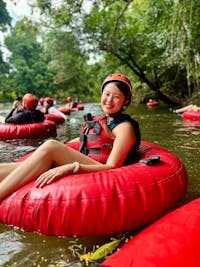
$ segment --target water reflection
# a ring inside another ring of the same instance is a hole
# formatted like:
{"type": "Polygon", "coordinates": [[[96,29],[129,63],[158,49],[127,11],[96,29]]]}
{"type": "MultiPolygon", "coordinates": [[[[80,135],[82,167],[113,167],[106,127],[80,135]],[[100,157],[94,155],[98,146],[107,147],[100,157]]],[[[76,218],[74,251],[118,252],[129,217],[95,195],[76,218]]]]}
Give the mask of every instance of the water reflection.
{"type": "Polygon", "coordinates": [[[12,259],[13,259],[15,254],[22,251],[24,246],[21,241],[22,239],[21,235],[19,234],[15,231],[12,229],[5,231],[4,232],[0,234],[0,266],[3,266],[3,263],[8,262],[12,259]]]}
{"type": "MultiPolygon", "coordinates": [[[[142,135],[142,139],[151,142],[158,144],[166,148],[178,156],[184,163],[187,169],[189,177],[189,182],[188,191],[185,202],[200,197],[200,183],[199,179],[200,167],[199,161],[200,155],[200,141],[199,137],[200,131],[200,127],[195,121],[186,121],[174,114],[169,112],[166,108],[161,106],[155,109],[149,109],[144,105],[133,105],[126,111],[131,115],[140,123],[142,135]]],[[[49,237],[33,233],[24,232],[15,228],[6,226],[0,224],[0,266],[63,266],[70,266],[79,267],[84,265],[78,259],[78,258],[70,249],[72,245],[77,244],[80,248],[79,253],[84,253],[93,250],[93,245],[100,245],[110,241],[110,236],[74,238],[69,238],[49,237]]],[[[63,142],[77,137],[80,131],[83,120],[83,115],[90,112],[96,115],[101,114],[101,109],[99,104],[92,103],[86,105],[84,110],[72,113],[69,117],[69,122],[58,126],[57,135],[56,139],[63,142]]],[[[45,140],[43,139],[31,140],[0,140],[0,162],[14,160],[33,150],[45,140]]],[[[0,107],[0,115],[8,111],[0,107]]]]}
{"type": "Polygon", "coordinates": [[[42,142],[40,139],[37,143],[35,139],[35,143],[34,145],[32,141],[32,145],[28,145],[28,141],[26,145],[25,146],[26,141],[20,141],[22,140],[10,143],[5,141],[3,142],[0,141],[0,152],[1,150],[0,157],[0,162],[11,162],[28,153],[35,150],[38,145],[42,143],[42,142]]]}

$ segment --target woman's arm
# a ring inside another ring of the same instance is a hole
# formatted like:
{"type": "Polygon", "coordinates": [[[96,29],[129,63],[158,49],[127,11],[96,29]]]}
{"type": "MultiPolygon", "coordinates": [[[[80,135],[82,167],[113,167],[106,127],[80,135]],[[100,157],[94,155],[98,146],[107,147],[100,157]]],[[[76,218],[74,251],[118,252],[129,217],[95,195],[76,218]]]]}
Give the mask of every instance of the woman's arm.
{"type": "Polygon", "coordinates": [[[130,122],[123,122],[113,129],[113,131],[112,131],[115,136],[114,145],[113,143],[113,148],[109,156],[106,164],[110,166],[113,166],[113,168],[117,168],[122,166],[126,159],[131,149],[136,142],[136,138],[134,130],[130,122]]]}
{"type": "Polygon", "coordinates": [[[12,115],[8,117],[8,116],[6,117],[5,122],[7,123],[22,124],[26,123],[27,121],[27,114],[24,112],[20,112],[15,115],[10,114],[12,115]]]}
{"type": "Polygon", "coordinates": [[[11,111],[10,109],[10,111],[5,118],[5,122],[7,122],[10,117],[12,117],[13,113],[15,109],[13,107],[11,111]]]}
{"type": "MultiPolygon", "coordinates": [[[[136,141],[134,130],[130,122],[123,122],[114,128],[113,133],[115,137],[112,150],[107,160],[106,164],[99,163],[97,167],[96,163],[95,165],[81,164],[80,165],[79,173],[86,173],[90,172],[106,170],[114,168],[121,167],[125,161],[131,149],[135,143],[136,141]]],[[[77,138],[72,141],[76,140],[80,140],[77,138]]]]}
{"type": "Polygon", "coordinates": [[[65,120],[66,122],[68,118],[67,117],[64,113],[60,111],[56,108],[54,107],[50,107],[49,110],[49,114],[52,114],[60,116],[64,118],[65,120]]]}

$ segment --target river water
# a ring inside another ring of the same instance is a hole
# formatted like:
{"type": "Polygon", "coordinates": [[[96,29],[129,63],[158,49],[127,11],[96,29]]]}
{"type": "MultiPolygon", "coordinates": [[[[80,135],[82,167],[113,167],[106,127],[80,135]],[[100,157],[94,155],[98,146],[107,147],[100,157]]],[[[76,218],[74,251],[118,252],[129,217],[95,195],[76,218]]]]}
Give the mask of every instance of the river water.
{"type": "MultiPolygon", "coordinates": [[[[54,266],[72,266],[76,267],[85,266],[85,262],[80,262],[77,253],[82,254],[92,250],[98,246],[110,241],[112,236],[69,238],[51,237],[33,233],[25,232],[13,227],[0,224],[0,266],[6,266],[10,267],[17,266],[35,266],[39,267],[54,266]]],[[[189,179],[188,191],[185,200],[187,202],[200,196],[200,166],[199,162],[200,158],[200,122],[189,121],[185,121],[179,116],[173,113],[169,112],[165,106],[161,106],[156,108],[149,108],[144,105],[132,105],[126,112],[134,117],[140,124],[142,136],[142,140],[148,141],[163,146],[178,156],[182,160],[186,167],[188,173],[189,179]]],[[[91,111],[95,115],[101,115],[101,110],[100,105],[95,103],[85,104],[85,109],[81,111],[72,112],[67,123],[58,126],[56,139],[62,141],[66,141],[78,136],[83,120],[83,115],[91,111]]],[[[44,140],[39,139],[33,140],[0,140],[0,162],[10,162],[20,157],[39,146],[44,140]]],[[[11,103],[6,104],[0,104],[0,115],[5,115],[9,110],[11,103]]]]}

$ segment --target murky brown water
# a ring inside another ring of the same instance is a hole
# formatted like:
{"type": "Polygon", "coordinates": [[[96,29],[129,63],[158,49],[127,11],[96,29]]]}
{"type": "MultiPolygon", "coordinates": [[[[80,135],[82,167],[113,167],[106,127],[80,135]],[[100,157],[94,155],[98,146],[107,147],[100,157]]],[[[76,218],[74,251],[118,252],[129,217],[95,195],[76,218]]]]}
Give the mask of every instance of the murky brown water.
{"type": "MultiPolygon", "coordinates": [[[[110,236],[75,238],[64,238],[43,236],[36,233],[32,233],[24,232],[20,230],[0,224],[0,266],[36,266],[40,267],[47,266],[70,266],[79,267],[84,265],[78,258],[76,252],[82,253],[93,250],[94,246],[100,245],[110,241],[110,236]],[[71,250],[72,247],[77,250],[71,250]]],[[[189,177],[189,185],[185,203],[200,196],[200,166],[199,162],[200,156],[200,125],[195,127],[194,122],[184,122],[181,117],[169,112],[167,108],[163,107],[149,109],[144,105],[134,105],[127,110],[130,115],[134,115],[134,118],[139,121],[142,133],[142,139],[151,142],[158,144],[166,148],[178,156],[183,162],[187,169],[189,177]]],[[[27,153],[41,144],[45,140],[0,140],[0,162],[14,160],[27,153]]],[[[100,105],[96,104],[86,104],[84,111],[73,112],[70,116],[70,122],[63,125],[59,125],[56,139],[64,141],[74,138],[79,134],[83,119],[83,113],[91,112],[97,115],[101,113],[100,105]]],[[[0,105],[0,115],[6,114],[10,105],[0,105]]]]}

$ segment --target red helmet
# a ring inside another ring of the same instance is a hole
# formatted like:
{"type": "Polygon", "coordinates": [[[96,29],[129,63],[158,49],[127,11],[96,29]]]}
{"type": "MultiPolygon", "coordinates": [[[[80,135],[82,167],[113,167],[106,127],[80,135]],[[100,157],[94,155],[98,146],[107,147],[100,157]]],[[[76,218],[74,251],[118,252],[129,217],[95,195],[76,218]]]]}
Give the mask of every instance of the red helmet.
{"type": "Polygon", "coordinates": [[[30,93],[28,93],[24,95],[22,99],[23,102],[26,108],[31,109],[35,109],[37,106],[38,102],[38,98],[34,95],[30,93]]]}
{"type": "Polygon", "coordinates": [[[51,107],[53,104],[53,99],[49,97],[47,97],[43,100],[45,101],[49,104],[50,104],[51,107]]]}
{"type": "Polygon", "coordinates": [[[43,105],[44,99],[45,98],[40,98],[39,100],[39,104],[43,105]]]}
{"type": "Polygon", "coordinates": [[[72,99],[71,97],[67,97],[67,101],[69,102],[73,100],[72,99]]]}
{"type": "Polygon", "coordinates": [[[108,75],[103,82],[101,88],[101,92],[102,92],[106,84],[110,83],[108,82],[119,81],[125,83],[127,85],[128,85],[129,90],[128,94],[126,98],[128,101],[127,105],[129,105],[131,101],[132,95],[132,86],[130,81],[126,75],[118,73],[114,73],[109,75],[108,75]]]}

